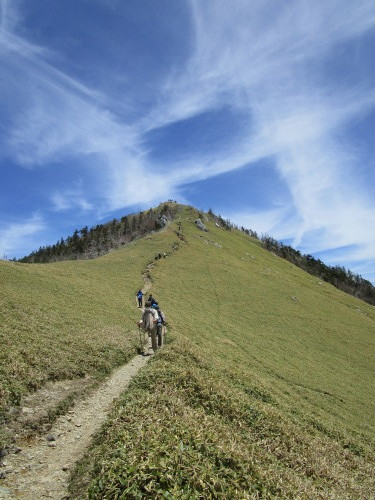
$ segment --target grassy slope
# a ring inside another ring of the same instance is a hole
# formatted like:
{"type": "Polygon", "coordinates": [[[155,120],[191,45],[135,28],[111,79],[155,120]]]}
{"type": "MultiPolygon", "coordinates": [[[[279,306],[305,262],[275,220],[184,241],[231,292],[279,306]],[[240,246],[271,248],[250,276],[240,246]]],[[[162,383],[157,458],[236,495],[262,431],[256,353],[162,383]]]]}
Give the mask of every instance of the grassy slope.
{"type": "MultiPolygon", "coordinates": [[[[135,308],[135,292],[143,283],[141,273],[151,256],[164,245],[163,232],[149,238],[143,239],[141,245],[137,242],[109,255],[91,261],[75,261],[38,265],[32,265],[0,261],[0,423],[5,417],[7,407],[18,404],[22,394],[39,388],[48,380],[80,377],[87,375],[96,377],[108,372],[114,366],[124,362],[137,352],[137,333],[134,327],[138,314],[135,308]]],[[[0,424],[0,450],[5,438],[0,424]]]]}
{"type": "MultiPolygon", "coordinates": [[[[243,498],[247,496],[370,497],[374,490],[373,475],[374,427],[373,423],[374,379],[374,308],[347,295],[262,249],[257,242],[238,232],[227,232],[209,223],[210,233],[200,233],[192,223],[195,214],[187,210],[182,219],[186,242],[170,258],[160,261],[153,271],[154,293],[163,306],[173,327],[174,342],[165,347],[137,379],[118,404],[89,454],[77,470],[72,487],[78,497],[82,497],[88,486],[91,497],[110,498],[147,495],[164,497],[219,496],[243,498]]],[[[163,237],[170,242],[174,236],[166,231],[163,237]]]]}

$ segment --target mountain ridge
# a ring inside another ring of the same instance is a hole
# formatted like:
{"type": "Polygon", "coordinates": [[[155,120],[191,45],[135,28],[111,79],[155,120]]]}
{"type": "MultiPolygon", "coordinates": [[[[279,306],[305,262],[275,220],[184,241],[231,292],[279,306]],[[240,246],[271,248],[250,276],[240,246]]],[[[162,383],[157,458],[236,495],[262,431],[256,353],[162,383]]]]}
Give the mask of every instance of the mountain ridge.
{"type": "MultiPolygon", "coordinates": [[[[80,230],[75,230],[73,234],[65,239],[61,238],[56,244],[43,247],[18,260],[23,263],[39,263],[56,262],[64,260],[92,259],[108,253],[162,228],[169,222],[173,221],[184,206],[170,200],[153,208],[124,216],[120,220],[114,219],[104,224],[97,225],[90,229],[86,226],[80,230]]],[[[308,272],[333,285],[341,290],[369,303],[375,306],[375,286],[365,279],[342,266],[328,266],[319,259],[315,259],[312,255],[304,254],[290,246],[278,241],[271,236],[266,234],[259,238],[256,232],[251,229],[240,227],[216,214],[210,208],[207,214],[187,205],[195,212],[197,217],[213,221],[228,230],[237,229],[252,237],[260,240],[265,248],[308,272]]]]}
{"type": "Polygon", "coordinates": [[[129,496],[182,497],[194,496],[243,498],[270,497],[369,497],[374,488],[374,462],[373,392],[374,308],[334,288],[264,249],[260,241],[240,231],[230,231],[206,219],[208,233],[196,228],[197,210],[185,206],[175,221],[158,231],[97,259],[58,262],[40,266],[0,261],[2,330],[0,404],[4,423],[19,406],[23,395],[49,381],[89,376],[100,377],[131,357],[137,346],[139,314],[135,308],[135,292],[142,284],[142,274],[152,262],[150,276],[153,294],[168,317],[170,342],[150,362],[116,404],[108,420],[73,474],[72,498],[129,496]]]}

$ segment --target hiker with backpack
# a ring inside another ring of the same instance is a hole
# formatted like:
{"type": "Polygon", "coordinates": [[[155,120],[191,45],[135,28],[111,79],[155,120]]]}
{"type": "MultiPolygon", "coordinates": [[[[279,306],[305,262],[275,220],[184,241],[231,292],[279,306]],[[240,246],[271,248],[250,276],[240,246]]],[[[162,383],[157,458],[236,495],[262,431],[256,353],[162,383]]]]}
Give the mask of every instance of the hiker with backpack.
{"type": "Polygon", "coordinates": [[[141,320],[138,323],[139,328],[144,332],[148,332],[147,338],[141,339],[142,347],[144,355],[148,355],[148,337],[151,337],[151,342],[153,351],[156,352],[158,347],[157,338],[157,324],[159,317],[157,310],[151,307],[151,303],[149,300],[145,303],[145,307],[143,311],[141,320]]]}
{"type": "Polygon", "coordinates": [[[153,298],[152,294],[150,294],[147,300],[148,301],[151,303],[151,306],[156,305],[158,305],[158,303],[154,297],[153,298]]]}
{"type": "Polygon", "coordinates": [[[139,289],[137,293],[136,292],[136,296],[138,303],[138,307],[141,308],[143,304],[142,302],[143,296],[143,292],[139,289]]]}
{"type": "Polygon", "coordinates": [[[161,347],[163,344],[163,338],[165,329],[166,319],[165,315],[164,314],[160,309],[161,308],[157,305],[153,306],[153,308],[157,311],[158,315],[158,319],[156,324],[157,326],[157,335],[158,347],[161,347]]]}

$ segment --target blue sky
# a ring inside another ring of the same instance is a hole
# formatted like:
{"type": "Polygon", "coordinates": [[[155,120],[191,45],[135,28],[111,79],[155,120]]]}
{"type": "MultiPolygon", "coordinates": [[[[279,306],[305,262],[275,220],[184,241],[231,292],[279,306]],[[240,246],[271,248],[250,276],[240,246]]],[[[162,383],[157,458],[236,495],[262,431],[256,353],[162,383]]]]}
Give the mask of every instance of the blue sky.
{"type": "Polygon", "coordinates": [[[168,0],[0,0],[0,256],[21,257],[42,245],[51,244],[86,225],[91,226],[138,209],[146,209],[170,198],[204,209],[210,208],[236,223],[284,241],[333,265],[343,265],[375,283],[375,3],[371,0],[251,0],[172,1],[168,0]]]}

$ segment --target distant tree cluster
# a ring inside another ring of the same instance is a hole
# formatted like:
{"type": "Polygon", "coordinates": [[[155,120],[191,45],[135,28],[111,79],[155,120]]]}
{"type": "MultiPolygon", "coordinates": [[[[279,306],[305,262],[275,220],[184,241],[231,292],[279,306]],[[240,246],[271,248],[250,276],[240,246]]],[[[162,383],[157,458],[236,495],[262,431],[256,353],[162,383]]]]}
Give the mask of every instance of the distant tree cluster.
{"type": "Polygon", "coordinates": [[[311,274],[318,277],[323,280],[330,283],[339,289],[371,304],[375,306],[375,287],[369,281],[354,273],[342,266],[329,266],[323,263],[320,259],[316,259],[312,256],[308,254],[304,254],[288,245],[282,243],[267,235],[263,235],[261,239],[263,245],[266,249],[296,265],[311,274]]]}
{"type": "MultiPolygon", "coordinates": [[[[213,212],[211,208],[209,208],[208,213],[209,217],[218,225],[229,231],[233,229],[235,229],[240,230],[239,226],[233,223],[228,219],[223,219],[220,214],[218,215],[217,215],[213,212]]],[[[201,213],[199,218],[203,218],[202,213],[201,213]]]]}
{"type": "Polygon", "coordinates": [[[114,249],[124,245],[151,232],[162,228],[166,220],[172,220],[179,206],[174,201],[160,205],[157,209],[152,209],[134,214],[126,215],[119,220],[115,219],[105,224],[100,224],[90,229],[86,226],[79,230],[75,230],[72,236],[68,236],[66,239],[62,238],[55,244],[41,247],[18,261],[26,263],[45,263],[66,260],[89,259],[103,255],[114,249]]]}

